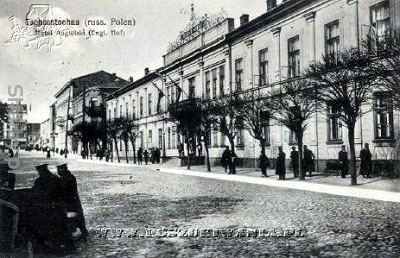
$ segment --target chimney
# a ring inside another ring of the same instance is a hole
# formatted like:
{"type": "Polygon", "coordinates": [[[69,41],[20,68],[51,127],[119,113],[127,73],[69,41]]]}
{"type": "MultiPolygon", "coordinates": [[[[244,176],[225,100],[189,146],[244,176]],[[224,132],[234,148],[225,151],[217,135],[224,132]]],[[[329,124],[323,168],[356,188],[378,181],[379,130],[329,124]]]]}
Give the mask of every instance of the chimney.
{"type": "Polygon", "coordinates": [[[249,16],[248,14],[244,14],[240,16],[240,26],[241,26],[249,22],[249,16]]]}
{"type": "Polygon", "coordinates": [[[149,74],[149,72],[150,72],[148,67],[147,66],[144,70],[145,76],[149,74]]]}
{"type": "Polygon", "coordinates": [[[272,8],[276,7],[277,3],[277,1],[275,0],[268,0],[266,1],[267,5],[267,11],[271,10],[272,8]]]}
{"type": "Polygon", "coordinates": [[[131,82],[133,82],[133,77],[131,75],[129,78],[129,82],[133,83],[131,82]]]}

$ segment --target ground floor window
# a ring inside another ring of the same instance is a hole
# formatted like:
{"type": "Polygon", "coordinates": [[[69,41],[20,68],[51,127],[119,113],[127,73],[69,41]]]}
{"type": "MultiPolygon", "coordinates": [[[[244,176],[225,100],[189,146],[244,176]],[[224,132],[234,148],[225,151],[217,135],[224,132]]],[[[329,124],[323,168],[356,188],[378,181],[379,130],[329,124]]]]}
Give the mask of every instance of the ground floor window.
{"type": "Polygon", "coordinates": [[[394,126],[393,117],[393,101],[390,94],[385,92],[386,93],[379,93],[375,94],[374,99],[375,133],[375,140],[392,140],[394,137],[394,131],[393,124],[394,126]]]}
{"type": "Polygon", "coordinates": [[[331,102],[333,103],[328,103],[328,141],[342,141],[342,123],[340,119],[341,109],[341,105],[337,102],[331,102]]]}

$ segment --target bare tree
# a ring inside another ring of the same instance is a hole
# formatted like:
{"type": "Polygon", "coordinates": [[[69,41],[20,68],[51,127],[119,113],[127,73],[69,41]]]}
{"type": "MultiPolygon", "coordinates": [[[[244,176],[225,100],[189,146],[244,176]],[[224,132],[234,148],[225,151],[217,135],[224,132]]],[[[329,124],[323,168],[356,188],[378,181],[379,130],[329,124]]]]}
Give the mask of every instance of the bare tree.
{"type": "Polygon", "coordinates": [[[187,140],[188,164],[188,169],[190,169],[191,163],[191,152],[195,152],[195,147],[193,142],[195,142],[196,134],[199,131],[201,123],[201,109],[199,103],[200,99],[190,98],[189,99],[172,104],[168,108],[169,115],[171,120],[176,123],[179,130],[185,135],[187,140]]]}
{"type": "Polygon", "coordinates": [[[372,30],[362,42],[362,47],[366,50],[373,62],[370,63],[374,73],[378,78],[379,85],[393,94],[394,105],[398,108],[400,108],[400,29],[395,30],[390,30],[381,36],[372,30]]]}
{"type": "Polygon", "coordinates": [[[216,126],[217,126],[222,134],[227,137],[230,143],[231,151],[235,154],[235,139],[237,135],[238,130],[240,130],[244,128],[239,112],[238,106],[238,102],[234,96],[228,96],[228,97],[212,101],[211,113],[211,117],[212,116],[216,126]]]}
{"type": "Polygon", "coordinates": [[[107,134],[110,141],[111,145],[114,143],[115,148],[117,156],[118,162],[120,162],[120,158],[118,146],[118,140],[120,136],[121,128],[121,126],[123,122],[121,119],[122,118],[116,118],[108,123],[107,128],[107,134]]]}
{"type": "Polygon", "coordinates": [[[286,81],[280,85],[280,91],[276,94],[271,94],[269,99],[270,103],[269,107],[272,111],[272,116],[278,121],[294,133],[297,139],[298,153],[299,151],[298,162],[300,174],[300,180],[305,180],[305,173],[302,167],[303,145],[303,139],[304,133],[308,126],[307,121],[316,111],[315,98],[315,92],[314,88],[310,86],[306,80],[302,78],[295,79],[286,81]]]}
{"type": "Polygon", "coordinates": [[[376,79],[376,75],[371,68],[371,57],[364,51],[354,48],[350,48],[339,51],[334,55],[323,56],[322,60],[311,66],[306,72],[306,74],[312,84],[314,84],[316,93],[315,97],[319,100],[329,104],[337,103],[341,110],[339,117],[344,123],[348,130],[348,136],[350,151],[350,162],[351,184],[356,186],[357,182],[355,145],[354,141],[355,135],[355,125],[362,112],[361,108],[363,104],[368,103],[373,87],[373,83],[376,79]]]}
{"type": "Polygon", "coordinates": [[[268,132],[266,132],[269,121],[271,110],[271,103],[269,99],[259,91],[248,91],[236,96],[235,97],[235,106],[238,114],[241,119],[243,119],[243,128],[249,132],[252,137],[259,141],[261,148],[262,153],[265,155],[265,148],[268,141],[268,132]]]}

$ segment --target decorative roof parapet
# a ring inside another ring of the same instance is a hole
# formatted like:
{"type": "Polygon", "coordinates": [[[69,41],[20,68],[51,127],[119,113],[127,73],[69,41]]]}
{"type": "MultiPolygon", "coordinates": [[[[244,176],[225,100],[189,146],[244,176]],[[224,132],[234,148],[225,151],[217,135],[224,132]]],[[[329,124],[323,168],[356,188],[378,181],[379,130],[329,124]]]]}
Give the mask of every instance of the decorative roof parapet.
{"type": "Polygon", "coordinates": [[[178,38],[174,41],[169,44],[167,51],[169,53],[177,49],[184,44],[192,40],[202,33],[206,32],[223,21],[223,20],[227,18],[227,14],[225,10],[221,9],[221,13],[210,15],[205,14],[204,16],[200,17],[194,14],[193,9],[192,10],[192,14],[191,19],[189,23],[184,30],[180,31],[178,38]]]}

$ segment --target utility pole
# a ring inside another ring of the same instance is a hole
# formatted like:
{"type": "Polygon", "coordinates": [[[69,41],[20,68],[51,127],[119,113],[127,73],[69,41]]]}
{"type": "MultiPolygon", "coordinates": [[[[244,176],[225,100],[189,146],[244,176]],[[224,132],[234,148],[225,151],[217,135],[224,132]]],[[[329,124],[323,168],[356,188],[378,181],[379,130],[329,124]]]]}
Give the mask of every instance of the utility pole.
{"type": "Polygon", "coordinates": [[[69,118],[69,114],[71,98],[71,90],[72,86],[70,81],[69,85],[69,89],[67,105],[66,123],[65,130],[65,158],[67,158],[68,150],[68,130],[69,118]]]}

